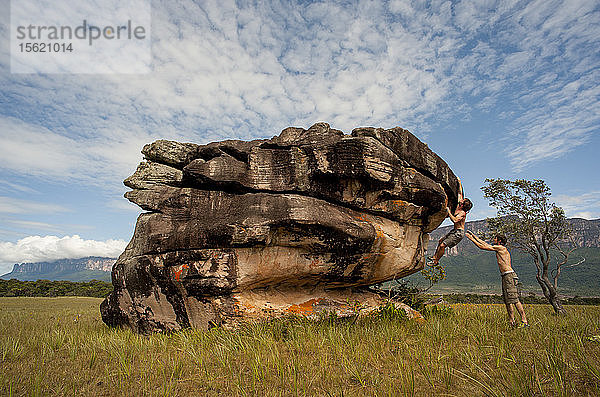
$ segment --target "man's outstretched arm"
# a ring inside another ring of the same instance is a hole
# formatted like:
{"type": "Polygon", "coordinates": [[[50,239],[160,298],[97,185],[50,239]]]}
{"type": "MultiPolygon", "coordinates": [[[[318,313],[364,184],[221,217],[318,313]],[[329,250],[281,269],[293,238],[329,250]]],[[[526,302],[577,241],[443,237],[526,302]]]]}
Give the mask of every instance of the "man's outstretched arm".
{"type": "Polygon", "coordinates": [[[466,237],[470,239],[475,245],[484,250],[495,251],[494,247],[491,245],[480,239],[470,231],[466,231],[466,237]]]}

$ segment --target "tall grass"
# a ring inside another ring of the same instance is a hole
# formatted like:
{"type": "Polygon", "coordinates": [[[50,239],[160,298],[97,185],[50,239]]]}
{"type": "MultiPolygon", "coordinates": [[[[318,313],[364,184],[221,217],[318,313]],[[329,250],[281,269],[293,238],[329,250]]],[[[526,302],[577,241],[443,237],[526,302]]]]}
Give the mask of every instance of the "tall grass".
{"type": "Polygon", "coordinates": [[[108,328],[101,322],[98,307],[101,300],[93,298],[1,298],[0,305],[0,395],[155,396],[205,395],[274,396],[417,396],[421,395],[498,396],[511,395],[534,396],[600,396],[600,343],[588,340],[589,336],[600,334],[600,307],[570,306],[568,316],[556,317],[549,306],[526,306],[531,328],[524,330],[508,328],[504,307],[499,305],[453,305],[454,313],[432,312],[427,322],[422,324],[391,316],[345,321],[329,317],[318,322],[290,319],[246,326],[236,331],[213,329],[209,331],[189,330],[170,335],[141,336],[126,330],[108,328]]]}

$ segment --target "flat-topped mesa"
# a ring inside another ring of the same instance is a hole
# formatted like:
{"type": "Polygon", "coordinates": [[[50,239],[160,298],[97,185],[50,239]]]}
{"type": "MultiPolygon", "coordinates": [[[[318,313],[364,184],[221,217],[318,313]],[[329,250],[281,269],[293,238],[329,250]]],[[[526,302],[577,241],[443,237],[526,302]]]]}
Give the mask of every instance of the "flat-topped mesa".
{"type": "Polygon", "coordinates": [[[147,211],[139,216],[133,238],[113,269],[114,292],[101,305],[103,320],[110,325],[126,325],[139,332],[172,331],[188,326],[206,328],[213,324],[234,324],[241,320],[272,317],[290,313],[315,314],[320,311],[348,312],[349,298],[376,307],[378,299],[368,291],[356,292],[356,288],[406,276],[423,268],[428,235],[445,219],[447,204],[456,205],[458,181],[446,163],[409,132],[402,129],[357,128],[348,136],[324,123],[318,123],[307,129],[289,127],[270,140],[241,141],[231,140],[201,145],[160,140],[145,146],[142,151],[146,159],[124,183],[133,190],[124,196],[147,211]]]}

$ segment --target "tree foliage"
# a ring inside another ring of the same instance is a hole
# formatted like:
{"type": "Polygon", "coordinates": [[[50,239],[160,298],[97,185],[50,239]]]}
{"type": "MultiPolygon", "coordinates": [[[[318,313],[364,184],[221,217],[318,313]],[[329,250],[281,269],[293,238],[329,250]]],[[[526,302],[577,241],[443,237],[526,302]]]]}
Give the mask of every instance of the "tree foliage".
{"type": "Polygon", "coordinates": [[[558,314],[564,311],[557,293],[559,276],[563,265],[568,261],[569,255],[575,247],[565,250],[565,243],[571,236],[570,230],[564,210],[550,201],[551,191],[544,181],[538,179],[533,181],[520,179],[514,181],[502,179],[486,179],[486,185],[482,187],[484,195],[498,212],[496,217],[487,219],[488,227],[492,234],[505,234],[511,246],[528,253],[532,258],[537,270],[536,278],[541,287],[544,294],[558,314]],[[552,247],[561,254],[562,258],[556,261],[552,269],[550,269],[552,247]]]}
{"type": "Polygon", "coordinates": [[[429,283],[428,287],[421,292],[425,292],[429,290],[436,284],[446,278],[446,271],[444,266],[438,263],[439,264],[427,263],[421,272],[425,280],[429,283]]]}
{"type": "Polygon", "coordinates": [[[40,297],[73,296],[100,297],[106,297],[113,289],[112,284],[107,282],[95,280],[87,282],[55,281],[46,280],[28,281],[21,281],[14,278],[9,280],[0,280],[0,296],[5,297],[15,297],[19,296],[40,297]]]}

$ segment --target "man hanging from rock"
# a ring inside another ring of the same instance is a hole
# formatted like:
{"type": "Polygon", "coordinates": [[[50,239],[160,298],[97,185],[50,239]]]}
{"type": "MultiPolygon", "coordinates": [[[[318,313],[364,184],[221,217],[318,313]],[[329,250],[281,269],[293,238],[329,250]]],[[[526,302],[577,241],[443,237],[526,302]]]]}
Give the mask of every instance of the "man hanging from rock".
{"type": "Polygon", "coordinates": [[[490,245],[469,231],[465,234],[473,243],[481,249],[495,252],[502,279],[502,294],[509,318],[510,325],[515,327],[515,317],[513,303],[521,317],[521,322],[518,327],[523,328],[529,327],[523,306],[519,299],[518,286],[518,278],[511,265],[511,257],[509,252],[505,245],[507,241],[505,235],[499,235],[495,236],[493,241],[494,245],[490,245]]]}
{"type": "Polygon", "coordinates": [[[464,198],[464,194],[462,184],[459,177],[457,178],[459,183],[458,202],[454,215],[448,206],[447,209],[447,213],[449,217],[454,224],[454,228],[442,238],[439,241],[435,252],[433,256],[429,258],[434,266],[438,265],[439,260],[444,254],[446,248],[451,248],[455,246],[464,238],[465,232],[465,225],[467,212],[472,208],[472,203],[468,198],[464,198]]]}

